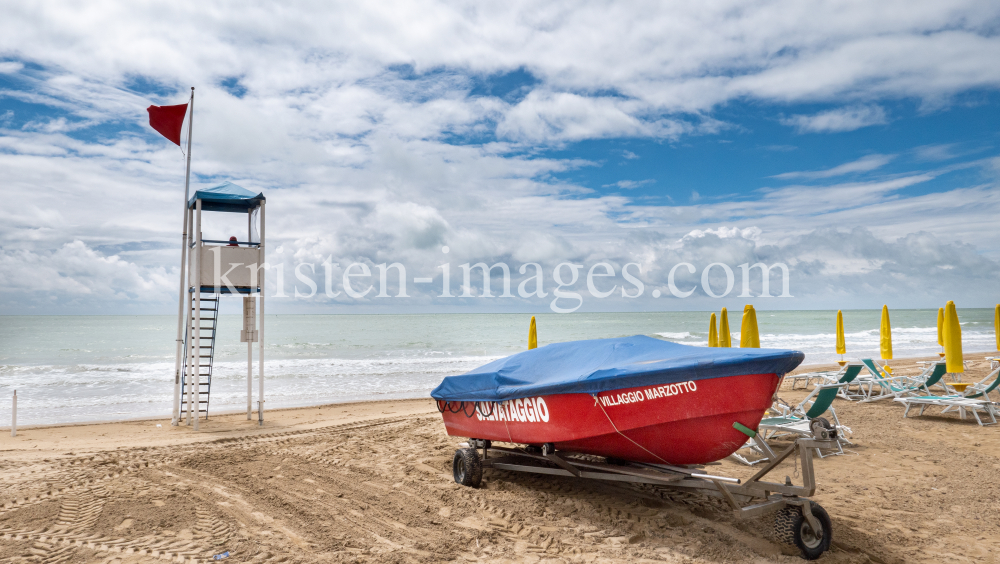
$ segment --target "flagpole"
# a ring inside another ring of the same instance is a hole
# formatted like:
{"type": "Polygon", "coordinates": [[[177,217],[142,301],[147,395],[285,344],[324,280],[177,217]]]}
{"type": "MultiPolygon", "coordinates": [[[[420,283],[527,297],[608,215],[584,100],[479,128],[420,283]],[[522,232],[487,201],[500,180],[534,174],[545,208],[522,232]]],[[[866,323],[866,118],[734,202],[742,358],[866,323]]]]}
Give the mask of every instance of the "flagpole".
{"type": "Polygon", "coordinates": [[[176,347],[175,374],[174,396],[172,420],[171,424],[174,426],[178,425],[180,405],[181,359],[184,337],[183,330],[185,315],[184,311],[186,283],[185,284],[188,246],[187,242],[189,225],[188,220],[189,214],[187,209],[188,205],[190,176],[194,102],[194,87],[191,87],[191,92],[188,110],[188,131],[184,203],[181,264],[180,271],[180,287],[176,347]]]}

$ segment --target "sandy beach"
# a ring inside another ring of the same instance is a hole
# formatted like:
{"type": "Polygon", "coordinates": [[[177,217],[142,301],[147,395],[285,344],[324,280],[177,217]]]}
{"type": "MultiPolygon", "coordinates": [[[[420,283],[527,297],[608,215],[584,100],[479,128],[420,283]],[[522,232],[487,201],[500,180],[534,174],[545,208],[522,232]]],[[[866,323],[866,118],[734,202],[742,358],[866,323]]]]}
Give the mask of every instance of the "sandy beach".
{"type": "MultiPolygon", "coordinates": [[[[197,433],[187,426],[170,427],[169,419],[20,429],[15,439],[5,430],[0,440],[0,561],[114,563],[161,561],[207,561],[224,553],[231,562],[408,562],[471,561],[508,562],[802,562],[794,549],[775,543],[770,532],[770,520],[738,521],[720,500],[652,488],[486,471],[483,488],[475,490],[455,485],[449,468],[459,439],[448,437],[429,399],[343,404],[269,412],[263,429],[243,415],[212,416],[197,433]]],[[[862,405],[839,400],[834,404],[842,423],[854,429],[848,454],[817,460],[818,500],[834,519],[834,543],[821,562],[1000,562],[1000,525],[995,504],[1000,495],[1000,429],[931,408],[925,416],[902,419],[903,407],[890,401],[862,405]]],[[[966,381],[982,379],[989,367],[982,354],[971,355],[966,381]]],[[[725,460],[714,472],[735,477],[749,476],[750,469],[725,460]]],[[[915,371],[914,358],[892,363],[899,370],[915,371]]],[[[787,402],[802,398],[802,389],[780,393],[787,402]]],[[[796,467],[788,462],[786,473],[796,479],[796,467]]]]}

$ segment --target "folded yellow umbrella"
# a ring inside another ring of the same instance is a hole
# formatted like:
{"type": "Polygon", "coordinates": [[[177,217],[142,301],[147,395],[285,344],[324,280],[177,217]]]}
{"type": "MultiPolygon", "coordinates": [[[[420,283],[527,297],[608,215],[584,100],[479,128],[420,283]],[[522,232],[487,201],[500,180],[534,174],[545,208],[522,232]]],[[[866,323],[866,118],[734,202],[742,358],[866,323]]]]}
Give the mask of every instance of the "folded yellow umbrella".
{"type": "MultiPolygon", "coordinates": [[[[891,329],[890,320],[887,305],[883,305],[880,328],[880,350],[881,358],[885,360],[889,360],[893,359],[891,329]]],[[[891,373],[891,368],[886,364],[884,368],[886,372],[891,373]]]]}
{"type": "Polygon", "coordinates": [[[938,312],[937,321],[937,338],[939,346],[941,346],[942,350],[939,354],[942,358],[945,354],[943,350],[944,344],[944,335],[943,331],[944,323],[944,308],[939,308],[938,312]]]}
{"type": "Polygon", "coordinates": [[[752,305],[746,305],[744,311],[741,327],[741,331],[740,348],[760,348],[760,344],[758,331],[756,314],[752,305]]]}
{"type": "Polygon", "coordinates": [[[532,316],[530,323],[528,341],[528,350],[532,349],[537,348],[538,344],[537,340],[537,336],[536,321],[534,316],[532,316]]]}
{"type": "MultiPolygon", "coordinates": [[[[724,306],[721,310],[719,321],[719,329],[718,346],[728,348],[732,347],[731,336],[728,319],[727,309],[724,306]]],[[[998,306],[998,312],[1000,312],[1000,306],[998,306]]]]}
{"type": "Polygon", "coordinates": [[[717,330],[716,329],[716,317],[715,313],[712,313],[710,319],[710,326],[708,338],[708,347],[717,347],[719,346],[717,330]]]}
{"type": "MultiPolygon", "coordinates": [[[[846,354],[846,346],[842,311],[838,309],[836,321],[836,353],[842,355],[846,354]]],[[[843,362],[843,358],[841,358],[841,363],[843,362]]]]}
{"type": "MultiPolygon", "coordinates": [[[[997,304],[995,308],[994,326],[995,330],[995,337],[997,350],[1000,351],[1000,304],[997,304]]],[[[725,315],[723,308],[723,319],[725,315]]]]}
{"type": "Polygon", "coordinates": [[[961,334],[961,329],[955,305],[953,301],[948,301],[945,307],[944,330],[944,340],[946,368],[949,373],[963,373],[964,369],[961,334]]]}

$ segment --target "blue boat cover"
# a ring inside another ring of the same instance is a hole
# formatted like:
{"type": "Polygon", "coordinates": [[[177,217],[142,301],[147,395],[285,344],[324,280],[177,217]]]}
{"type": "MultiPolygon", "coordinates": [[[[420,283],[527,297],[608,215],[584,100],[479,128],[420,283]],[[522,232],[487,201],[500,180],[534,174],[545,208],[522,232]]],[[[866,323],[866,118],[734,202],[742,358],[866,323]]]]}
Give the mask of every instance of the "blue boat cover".
{"type": "Polygon", "coordinates": [[[665,384],[738,375],[775,373],[780,376],[796,368],[804,358],[803,352],[779,349],[731,348],[713,348],[684,345],[640,335],[630,337],[557,343],[519,353],[487,364],[462,375],[446,377],[430,394],[434,399],[449,401],[502,401],[520,398],[563,393],[584,393],[591,394],[618,389],[665,384]]]}
{"type": "Polygon", "coordinates": [[[249,210],[256,207],[265,200],[263,193],[256,194],[230,182],[225,182],[224,184],[210,188],[197,190],[189,201],[189,208],[194,209],[196,205],[196,200],[201,198],[203,211],[231,212],[245,213],[249,210]]]}

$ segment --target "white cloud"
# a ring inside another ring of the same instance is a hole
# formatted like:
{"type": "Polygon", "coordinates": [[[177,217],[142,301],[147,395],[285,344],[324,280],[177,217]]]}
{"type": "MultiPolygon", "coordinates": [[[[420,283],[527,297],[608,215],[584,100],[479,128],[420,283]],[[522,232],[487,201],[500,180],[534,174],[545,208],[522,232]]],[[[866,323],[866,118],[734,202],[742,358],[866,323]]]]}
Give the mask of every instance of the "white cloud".
{"type": "Polygon", "coordinates": [[[76,121],[72,122],[63,117],[54,119],[50,119],[43,122],[35,121],[26,122],[21,129],[39,131],[47,133],[60,133],[74,131],[87,128],[97,124],[92,121],[76,121]]]}
{"type": "Polygon", "coordinates": [[[760,239],[762,233],[761,229],[755,226],[746,228],[720,226],[714,229],[696,229],[689,232],[682,237],[681,241],[701,238],[712,235],[722,239],[739,238],[756,241],[760,239]]]}
{"type": "Polygon", "coordinates": [[[638,181],[628,180],[623,180],[610,184],[603,185],[602,187],[617,187],[623,189],[632,189],[640,187],[646,185],[650,184],[655,183],[655,179],[646,179],[638,181]]]}
{"type": "Polygon", "coordinates": [[[17,62],[8,61],[6,62],[0,62],[0,74],[12,74],[18,72],[25,66],[21,63],[17,62]]]}
{"type": "MultiPolygon", "coordinates": [[[[13,3],[0,25],[0,53],[41,64],[47,70],[20,73],[44,79],[44,94],[73,102],[80,112],[96,107],[141,121],[142,115],[121,106],[122,97],[96,91],[94,85],[128,86],[136,76],[180,94],[189,83],[206,93],[217,91],[231,105],[237,101],[215,84],[235,76],[247,90],[244,100],[277,122],[286,123],[292,110],[320,129],[343,133],[377,127],[386,120],[398,127],[413,123],[415,135],[425,114],[432,133],[443,124],[461,128],[498,123],[501,136],[517,140],[565,140],[618,135],[644,135],[672,139],[688,130],[683,116],[702,116],[720,103],[743,98],[783,102],[859,99],[865,96],[916,97],[933,105],[964,89],[1000,86],[1000,71],[994,63],[1000,53],[1000,41],[984,23],[997,18],[1000,8],[983,2],[894,2],[843,7],[782,2],[750,6],[732,1],[712,5],[584,6],[556,3],[543,10],[533,3],[517,2],[463,9],[438,1],[372,5],[302,1],[250,10],[235,2],[210,2],[217,17],[206,17],[204,3],[179,3],[158,11],[136,6],[13,3]],[[540,82],[523,101],[513,105],[464,99],[475,78],[524,68],[540,82]],[[434,111],[429,104],[438,100],[451,102],[434,111]]],[[[806,126],[828,131],[878,122],[880,108],[861,101],[845,115],[802,117],[806,126]]],[[[23,63],[1,63],[12,70],[23,63]]]]}
{"type": "Polygon", "coordinates": [[[797,178],[812,179],[830,178],[847,174],[861,172],[868,172],[879,168],[891,162],[896,156],[892,155],[873,154],[861,158],[829,169],[814,171],[797,171],[784,173],[772,176],[772,178],[785,179],[793,179],[797,178]]]}
{"type": "Polygon", "coordinates": [[[941,161],[955,158],[960,155],[956,150],[958,144],[951,143],[949,144],[936,144],[917,147],[913,150],[915,157],[920,160],[927,161],[941,161]]]}
{"type": "Polygon", "coordinates": [[[107,304],[114,300],[135,301],[143,303],[165,301],[171,289],[176,289],[176,269],[173,274],[163,267],[144,267],[125,260],[118,256],[103,256],[77,239],[51,251],[35,252],[28,250],[0,250],[0,286],[7,295],[6,300],[31,294],[64,300],[77,300],[82,298],[93,304],[107,304]]]}
{"type": "Polygon", "coordinates": [[[557,93],[533,91],[523,100],[504,114],[496,129],[498,137],[522,142],[571,141],[607,137],[651,137],[676,139],[683,134],[695,131],[696,127],[684,121],[665,119],[642,120],[640,114],[645,113],[644,104],[631,100],[582,96],[571,93],[557,93]]]}
{"type": "Polygon", "coordinates": [[[783,124],[795,127],[801,133],[816,133],[852,131],[867,126],[884,124],[888,122],[884,109],[879,106],[853,106],[818,113],[810,116],[802,115],[794,115],[781,120],[783,124]]]}

